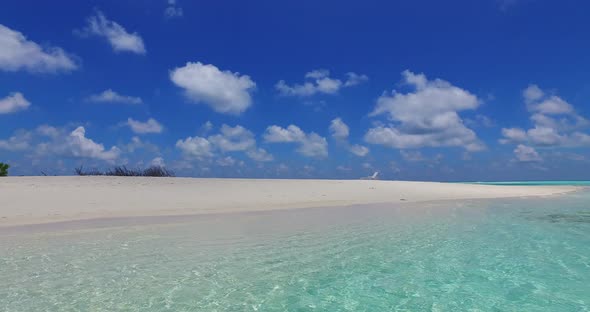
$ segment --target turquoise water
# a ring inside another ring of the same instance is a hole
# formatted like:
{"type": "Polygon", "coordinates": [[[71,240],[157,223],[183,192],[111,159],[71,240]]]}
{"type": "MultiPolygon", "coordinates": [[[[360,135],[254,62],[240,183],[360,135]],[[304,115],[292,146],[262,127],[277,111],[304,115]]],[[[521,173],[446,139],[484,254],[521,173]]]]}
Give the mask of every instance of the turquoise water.
{"type": "Polygon", "coordinates": [[[238,214],[223,216],[116,220],[0,231],[0,311],[586,311],[590,310],[590,193],[578,193],[561,198],[530,200],[504,200],[430,204],[425,207],[364,206],[344,208],[307,209],[269,213],[238,214]]]}
{"type": "Polygon", "coordinates": [[[503,182],[470,182],[473,184],[496,185],[512,185],[545,186],[590,186],[590,181],[507,181],[503,182]]]}

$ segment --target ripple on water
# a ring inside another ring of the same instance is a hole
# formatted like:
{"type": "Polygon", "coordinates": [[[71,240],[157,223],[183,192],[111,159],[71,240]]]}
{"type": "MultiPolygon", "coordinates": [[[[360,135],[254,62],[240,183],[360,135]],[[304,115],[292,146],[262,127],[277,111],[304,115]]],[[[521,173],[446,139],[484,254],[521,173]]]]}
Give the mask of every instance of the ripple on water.
{"type": "Polygon", "coordinates": [[[24,234],[0,237],[0,308],[7,311],[112,311],[116,310],[183,311],[548,311],[582,311],[590,309],[590,223],[586,197],[579,195],[550,201],[516,200],[434,205],[424,208],[365,207],[313,209],[307,210],[205,218],[197,217],[178,222],[79,231],[24,234]]]}

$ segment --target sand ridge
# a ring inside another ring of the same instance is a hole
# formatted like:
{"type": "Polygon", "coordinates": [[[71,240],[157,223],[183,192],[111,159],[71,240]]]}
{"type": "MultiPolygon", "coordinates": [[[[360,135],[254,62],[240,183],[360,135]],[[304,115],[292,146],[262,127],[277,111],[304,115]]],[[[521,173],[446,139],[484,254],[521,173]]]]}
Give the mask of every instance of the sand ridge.
{"type": "Polygon", "coordinates": [[[230,212],[259,211],[299,208],[356,205],[355,204],[418,202],[444,200],[478,199],[559,195],[580,189],[572,186],[500,186],[448,183],[395,181],[347,180],[216,179],[182,178],[108,177],[72,177],[9,177],[0,179],[0,227],[102,218],[199,214],[230,212]]]}

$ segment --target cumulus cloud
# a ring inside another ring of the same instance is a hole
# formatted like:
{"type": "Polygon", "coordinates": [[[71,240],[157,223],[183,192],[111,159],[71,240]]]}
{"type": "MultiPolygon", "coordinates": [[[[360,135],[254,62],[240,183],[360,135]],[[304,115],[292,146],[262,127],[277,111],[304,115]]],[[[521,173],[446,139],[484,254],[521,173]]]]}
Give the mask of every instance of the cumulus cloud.
{"type": "Polygon", "coordinates": [[[143,102],[141,98],[132,96],[122,95],[116,92],[111,89],[108,89],[98,94],[92,95],[87,98],[87,101],[98,103],[108,103],[129,104],[140,104],[143,102]]]}
{"type": "Polygon", "coordinates": [[[416,91],[404,94],[394,91],[390,94],[383,94],[377,101],[375,109],[371,112],[370,116],[387,115],[392,123],[388,125],[379,125],[368,130],[364,138],[368,143],[385,145],[394,148],[405,149],[412,148],[453,146],[462,147],[469,151],[478,151],[486,148],[473,131],[465,126],[462,119],[459,115],[460,111],[477,109],[481,101],[474,95],[441,79],[428,80],[424,74],[417,74],[405,70],[402,74],[405,83],[413,87],[416,91]]]}
{"type": "Polygon", "coordinates": [[[86,133],[85,128],[80,126],[71,132],[69,136],[66,139],[66,143],[72,156],[78,157],[98,159],[108,161],[112,161],[118,158],[120,154],[120,150],[116,147],[112,147],[107,150],[103,144],[97,143],[91,139],[86,137],[86,133]]]}
{"type": "Polygon", "coordinates": [[[163,127],[159,122],[152,118],[150,118],[145,122],[138,121],[128,117],[127,124],[131,129],[134,133],[140,134],[153,133],[160,133],[163,131],[163,127]]]}
{"type": "Polygon", "coordinates": [[[355,86],[357,85],[368,81],[368,76],[366,75],[360,75],[353,72],[349,72],[345,75],[347,75],[347,79],[342,86],[347,87],[355,86]]]}
{"type": "Polygon", "coordinates": [[[369,152],[369,149],[366,147],[358,144],[352,145],[348,142],[348,138],[350,133],[348,125],[340,118],[336,118],[331,121],[329,128],[330,133],[333,138],[337,140],[340,145],[344,145],[351,153],[357,156],[362,157],[366,156],[369,152]]]}
{"type": "Polygon", "coordinates": [[[28,131],[22,130],[18,130],[9,138],[4,140],[0,140],[0,150],[15,151],[20,151],[28,149],[30,147],[30,143],[32,138],[32,134],[28,131]]]}
{"type": "Polygon", "coordinates": [[[202,159],[214,156],[216,152],[224,153],[231,152],[243,152],[251,159],[258,162],[266,162],[274,160],[273,156],[263,149],[257,147],[255,136],[251,131],[239,125],[233,127],[223,124],[217,134],[213,134],[207,137],[189,137],[184,140],[179,140],[176,145],[185,155],[194,158],[202,159]]]}
{"type": "Polygon", "coordinates": [[[43,143],[37,144],[37,155],[46,155],[51,153],[66,156],[78,158],[85,158],[94,159],[112,162],[119,158],[121,153],[120,149],[114,146],[107,150],[104,145],[96,142],[91,139],[86,137],[86,131],[84,127],[80,126],[70,132],[65,134],[60,130],[56,128],[48,126],[44,126],[44,128],[38,128],[39,131],[51,136],[53,140],[43,143]]]}
{"type": "Polygon", "coordinates": [[[160,167],[165,167],[165,162],[163,158],[161,157],[156,157],[152,159],[150,163],[152,167],[153,166],[160,167]]]}
{"type": "Polygon", "coordinates": [[[243,127],[239,125],[232,127],[224,124],[221,128],[219,134],[213,135],[208,138],[211,143],[223,152],[244,151],[253,149],[256,145],[256,141],[252,132],[243,127]]]}
{"type": "Polygon", "coordinates": [[[532,147],[521,144],[519,144],[513,151],[517,160],[521,162],[537,162],[542,161],[542,159],[536,150],[532,147]]]}
{"type": "Polygon", "coordinates": [[[181,150],[184,155],[187,156],[197,158],[202,158],[209,157],[213,156],[213,145],[205,138],[196,136],[194,137],[188,137],[183,140],[178,140],[176,143],[176,147],[181,150]]]}
{"type": "Polygon", "coordinates": [[[225,167],[229,167],[234,165],[238,162],[235,159],[230,156],[226,156],[217,160],[216,163],[220,166],[225,167]]]}
{"type": "Polygon", "coordinates": [[[317,69],[319,70],[314,70],[305,74],[306,81],[301,84],[288,85],[284,80],[281,80],[274,86],[281,95],[290,96],[303,96],[301,97],[310,96],[320,93],[325,94],[337,94],[341,88],[354,86],[367,81],[368,77],[365,75],[361,75],[351,72],[347,73],[347,79],[343,81],[339,79],[331,78],[329,70],[323,69],[317,69]]]}
{"type": "Polygon", "coordinates": [[[136,151],[137,150],[142,149],[147,150],[153,153],[159,153],[159,147],[155,144],[149,142],[143,141],[138,137],[137,136],[133,136],[128,144],[123,145],[122,148],[126,151],[132,153],[136,151]]]}
{"type": "Polygon", "coordinates": [[[350,152],[357,156],[362,157],[366,156],[369,152],[369,150],[367,147],[360,145],[356,144],[349,147],[350,152]]]}
{"type": "Polygon", "coordinates": [[[296,150],[301,154],[308,157],[314,157],[323,158],[328,156],[328,151],[327,147],[328,145],[326,139],[322,137],[315,133],[311,133],[306,136],[306,139],[300,142],[300,147],[296,150]]]}
{"type": "MultiPolygon", "coordinates": [[[[441,153],[431,156],[423,155],[421,151],[417,150],[400,150],[400,154],[406,162],[417,163],[422,163],[422,164],[432,168],[440,164],[444,157],[441,153]]],[[[440,169],[447,170],[442,168],[440,169]]],[[[464,154],[468,154],[467,152],[464,154]]]]}
{"type": "Polygon", "coordinates": [[[249,76],[220,70],[215,66],[210,64],[194,63],[188,62],[185,66],[176,68],[170,72],[170,77],[173,83],[184,90],[186,97],[190,100],[196,103],[203,103],[207,105],[217,112],[221,113],[237,115],[242,113],[251,106],[251,97],[250,93],[255,89],[256,85],[249,76]]]}
{"type": "Polygon", "coordinates": [[[465,124],[470,127],[481,127],[490,128],[495,126],[495,122],[490,118],[487,116],[481,114],[477,114],[474,118],[465,118],[464,121],[465,124]]]}
{"type": "Polygon", "coordinates": [[[11,29],[5,26],[0,24],[0,70],[12,72],[22,70],[37,73],[45,73],[68,72],[77,69],[78,66],[71,55],[67,54],[62,48],[49,46],[42,47],[36,43],[27,39],[22,33],[11,29]]]}
{"type": "Polygon", "coordinates": [[[272,125],[267,128],[264,137],[265,141],[272,143],[280,143],[295,142],[299,142],[305,139],[306,135],[300,128],[294,125],[289,125],[286,129],[276,125],[272,125]]]}
{"type": "Polygon", "coordinates": [[[299,145],[296,151],[305,156],[321,158],[328,156],[328,144],[325,138],[320,136],[314,132],[308,133],[303,132],[297,125],[289,125],[286,129],[276,125],[272,125],[267,128],[264,134],[265,141],[271,143],[296,143],[299,145]]]}
{"type": "Polygon", "coordinates": [[[155,153],[159,153],[158,147],[152,144],[143,142],[135,136],[128,145],[116,146],[108,147],[92,138],[88,137],[88,133],[84,126],[73,127],[70,125],[62,127],[57,127],[45,124],[43,124],[30,131],[20,130],[16,131],[12,136],[6,139],[0,138],[0,150],[17,151],[28,151],[21,156],[31,160],[33,164],[38,164],[46,160],[54,160],[58,157],[74,158],[94,161],[104,161],[110,163],[124,163],[128,160],[120,158],[125,153],[131,153],[140,148],[148,150],[155,153]]]}
{"type": "Polygon", "coordinates": [[[28,109],[31,105],[29,101],[19,92],[14,92],[9,95],[1,99],[0,100],[0,114],[6,114],[13,113],[24,110],[28,109]]]}
{"type": "Polygon", "coordinates": [[[427,160],[420,151],[412,151],[400,150],[400,153],[403,158],[407,161],[412,162],[420,162],[425,161],[427,160]]]}
{"type": "Polygon", "coordinates": [[[96,36],[105,38],[109,43],[115,52],[129,52],[139,54],[145,54],[146,51],[143,40],[139,34],[135,32],[131,33],[127,32],[126,29],[116,22],[107,19],[101,11],[96,10],[95,14],[87,18],[87,24],[85,28],[74,32],[83,37],[96,36]]]}
{"type": "Polygon", "coordinates": [[[501,142],[506,143],[510,141],[515,142],[524,142],[526,141],[528,137],[526,132],[522,129],[518,128],[503,128],[502,130],[502,134],[505,138],[505,140],[501,142]]]}
{"type": "Polygon", "coordinates": [[[176,0],[168,0],[168,5],[165,10],[164,12],[164,16],[168,18],[182,17],[183,15],[183,10],[182,8],[177,6],[177,4],[176,0]]]}
{"type": "Polygon", "coordinates": [[[208,121],[201,125],[200,130],[201,132],[206,133],[207,133],[213,129],[213,123],[210,121],[208,121]]]}
{"type": "Polygon", "coordinates": [[[329,129],[332,136],[333,137],[337,139],[347,139],[349,135],[349,127],[343,122],[341,118],[336,118],[331,121],[329,129]]]}
{"type": "Polygon", "coordinates": [[[36,130],[37,133],[43,136],[51,138],[58,138],[61,132],[58,128],[48,125],[44,124],[37,127],[36,130]]]}
{"type": "Polygon", "coordinates": [[[523,90],[523,99],[524,97],[526,103],[530,103],[534,101],[540,100],[544,95],[545,93],[536,85],[532,84],[527,87],[527,88],[523,90]]]}
{"type": "Polygon", "coordinates": [[[256,149],[252,149],[247,151],[246,154],[249,158],[255,161],[260,162],[266,162],[273,161],[274,157],[264,149],[260,148],[256,149]]]}
{"type": "Polygon", "coordinates": [[[572,105],[558,96],[548,94],[536,85],[530,85],[523,92],[523,99],[531,115],[530,117],[533,127],[528,129],[516,127],[502,129],[502,137],[499,141],[503,144],[518,144],[525,143],[532,146],[553,147],[559,146],[566,147],[573,147],[590,145],[590,135],[581,131],[590,125],[590,121],[578,114],[572,105]]]}

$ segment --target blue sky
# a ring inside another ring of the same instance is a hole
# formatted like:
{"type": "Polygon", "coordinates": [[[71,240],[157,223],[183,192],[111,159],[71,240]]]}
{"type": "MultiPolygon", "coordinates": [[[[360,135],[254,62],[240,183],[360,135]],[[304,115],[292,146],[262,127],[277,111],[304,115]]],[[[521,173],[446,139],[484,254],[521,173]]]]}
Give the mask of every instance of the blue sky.
{"type": "Polygon", "coordinates": [[[458,181],[469,180],[587,179],[590,174],[590,81],[587,76],[590,71],[590,22],[585,15],[590,5],[582,1],[489,0],[475,1],[255,1],[75,1],[63,5],[27,0],[4,4],[0,13],[0,161],[10,162],[13,175],[72,174],[74,167],[103,168],[117,164],[134,166],[164,165],[182,176],[295,178],[357,178],[378,171],[387,179],[458,181]]]}

